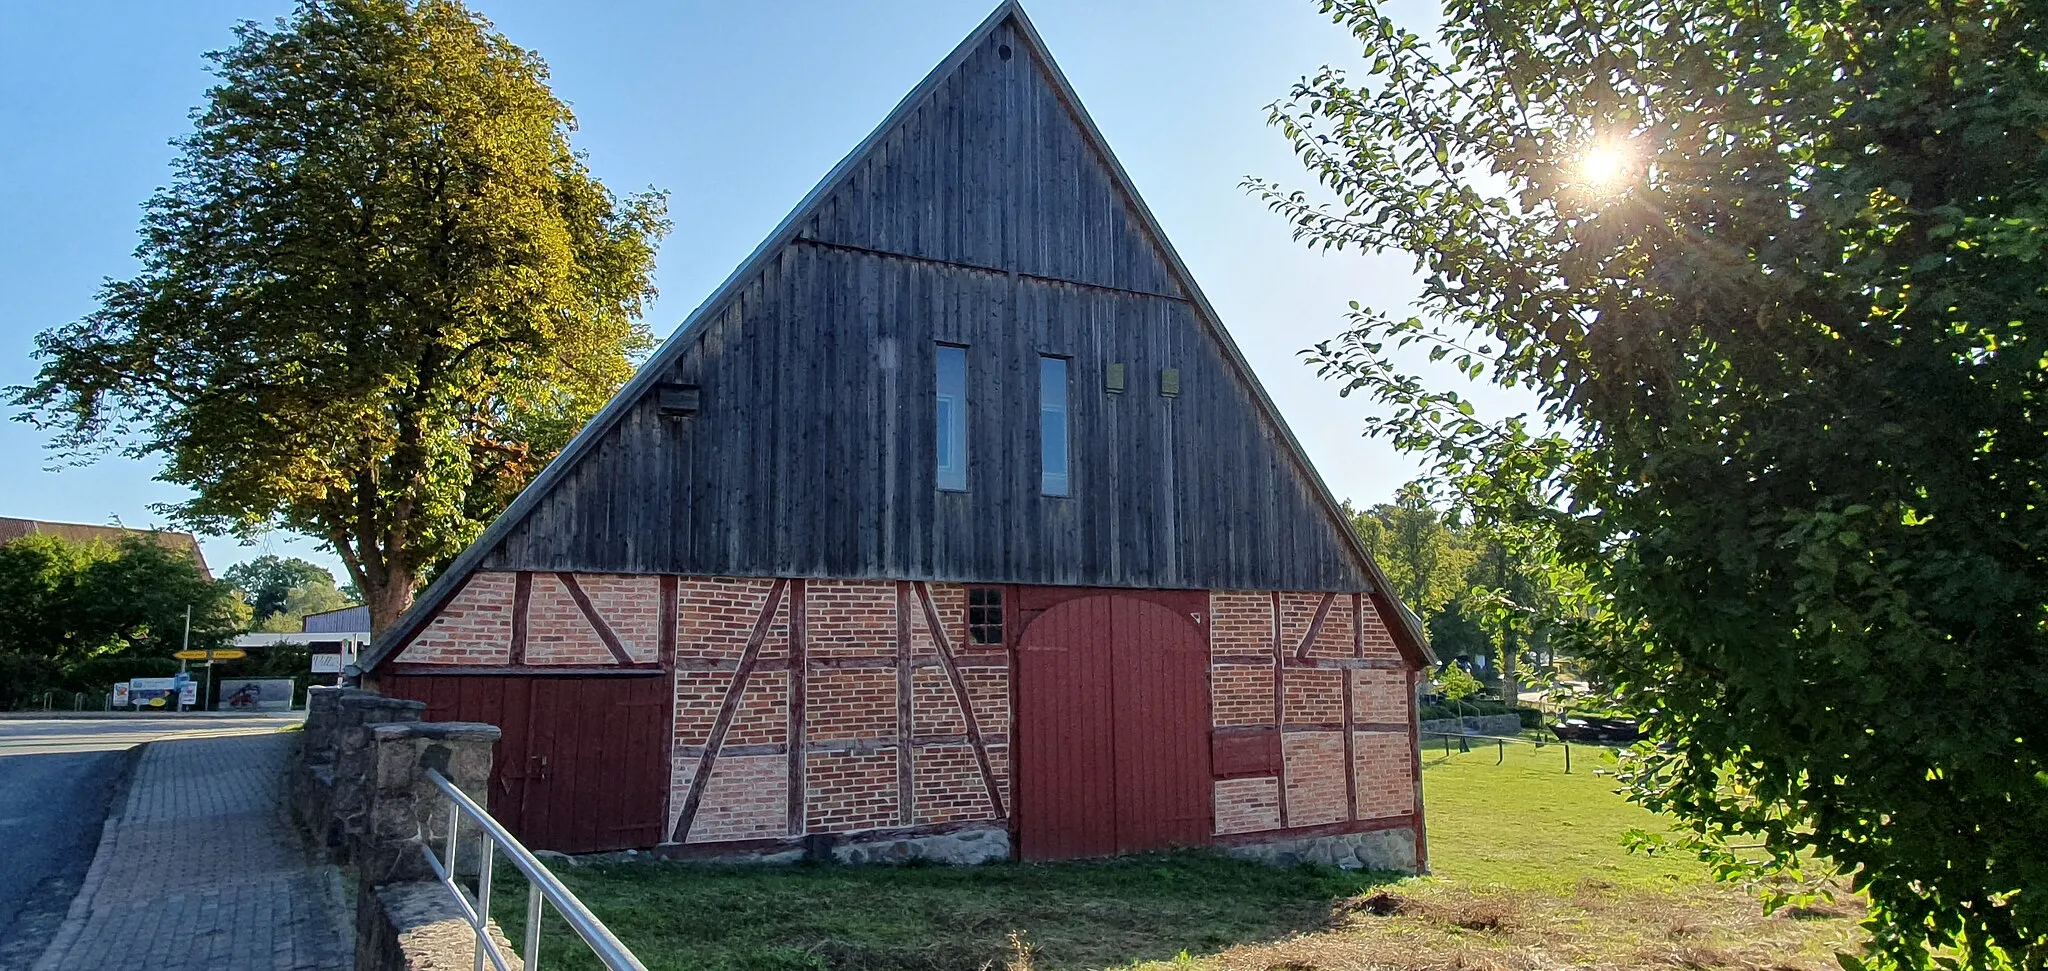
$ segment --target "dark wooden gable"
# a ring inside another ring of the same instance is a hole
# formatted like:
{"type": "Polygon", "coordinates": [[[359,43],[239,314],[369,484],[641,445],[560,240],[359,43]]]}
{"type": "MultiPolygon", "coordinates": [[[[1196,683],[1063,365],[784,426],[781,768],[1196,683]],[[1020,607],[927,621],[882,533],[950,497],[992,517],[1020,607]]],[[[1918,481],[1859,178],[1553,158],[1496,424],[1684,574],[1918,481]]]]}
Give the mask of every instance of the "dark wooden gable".
{"type": "Polygon", "coordinates": [[[1370,590],[1377,573],[1015,4],[1006,3],[856,149],[669,341],[626,389],[382,641],[394,643],[473,569],[879,578],[1185,589],[1370,590]],[[934,354],[938,341],[969,347],[969,490],[943,493],[934,487],[934,354]],[[1043,497],[1039,490],[1038,355],[1071,357],[1072,498],[1043,497]],[[663,388],[695,388],[694,414],[663,414],[663,388]],[[1122,363],[1128,389],[1107,393],[1105,369],[1122,363]],[[1161,395],[1164,370],[1178,372],[1179,394],[1161,395]]]}

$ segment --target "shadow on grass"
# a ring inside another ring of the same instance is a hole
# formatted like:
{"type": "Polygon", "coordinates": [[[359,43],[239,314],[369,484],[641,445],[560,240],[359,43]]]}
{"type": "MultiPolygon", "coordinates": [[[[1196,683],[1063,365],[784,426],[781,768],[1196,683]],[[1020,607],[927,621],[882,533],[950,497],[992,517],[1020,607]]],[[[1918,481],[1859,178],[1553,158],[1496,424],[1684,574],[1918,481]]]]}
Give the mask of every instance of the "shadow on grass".
{"type": "MultiPolygon", "coordinates": [[[[850,867],[812,864],[786,868],[712,867],[659,862],[595,864],[557,869],[559,875],[650,969],[745,969],[749,971],[946,971],[1006,966],[1016,961],[1009,935],[1021,933],[1037,969],[1097,968],[1211,952],[1239,943],[1267,941],[1329,926],[1334,902],[1399,878],[1398,874],[1346,872],[1324,867],[1273,868],[1196,851],[1099,861],[971,866],[850,867]]],[[[598,968],[558,918],[544,920],[543,967],[598,968]]],[[[513,940],[519,940],[524,888],[513,883],[497,907],[513,940]]]]}

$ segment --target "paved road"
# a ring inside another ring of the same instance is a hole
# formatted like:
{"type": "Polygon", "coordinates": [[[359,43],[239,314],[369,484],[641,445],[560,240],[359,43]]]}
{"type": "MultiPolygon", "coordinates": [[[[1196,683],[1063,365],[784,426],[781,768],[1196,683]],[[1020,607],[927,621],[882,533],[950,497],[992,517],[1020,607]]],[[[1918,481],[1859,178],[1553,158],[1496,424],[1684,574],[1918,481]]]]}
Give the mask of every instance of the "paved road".
{"type": "Polygon", "coordinates": [[[119,751],[150,741],[268,733],[303,720],[302,711],[269,715],[231,714],[198,714],[93,718],[0,718],[0,757],[37,754],[119,751]]]}
{"type": "Polygon", "coordinates": [[[0,969],[26,968],[33,962],[61,922],[100,841],[102,823],[128,755],[116,750],[65,754],[29,754],[0,757],[0,850],[0,969]]]}
{"type": "Polygon", "coordinates": [[[301,717],[293,716],[197,715],[108,719],[0,719],[0,971],[28,968],[60,926],[101,841],[104,820],[134,745],[162,739],[205,738],[273,732],[301,717]]]}

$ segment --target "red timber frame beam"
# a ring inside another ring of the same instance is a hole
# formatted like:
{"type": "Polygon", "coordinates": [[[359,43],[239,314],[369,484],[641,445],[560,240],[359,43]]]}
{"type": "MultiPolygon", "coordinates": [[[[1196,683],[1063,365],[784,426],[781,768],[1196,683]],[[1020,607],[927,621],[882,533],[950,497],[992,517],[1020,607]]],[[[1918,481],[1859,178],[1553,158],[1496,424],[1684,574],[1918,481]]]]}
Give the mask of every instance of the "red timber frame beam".
{"type": "Polygon", "coordinates": [[[770,588],[705,744],[672,836],[672,842],[685,843],[711,779],[711,774],[724,739],[731,727],[767,635],[788,586],[788,580],[776,579],[770,588]]]}
{"type": "Polygon", "coordinates": [[[1006,815],[998,786],[968,691],[927,585],[920,581],[914,584],[936,650],[950,682],[952,690],[963,717],[968,740],[974,752],[994,814],[999,820],[1006,815]]]}

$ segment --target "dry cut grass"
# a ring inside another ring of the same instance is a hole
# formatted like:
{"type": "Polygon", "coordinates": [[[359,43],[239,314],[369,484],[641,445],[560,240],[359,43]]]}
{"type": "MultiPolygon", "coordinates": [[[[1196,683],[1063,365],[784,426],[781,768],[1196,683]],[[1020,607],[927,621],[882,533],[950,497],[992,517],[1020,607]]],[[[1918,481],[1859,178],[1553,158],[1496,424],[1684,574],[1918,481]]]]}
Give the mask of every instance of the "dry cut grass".
{"type": "Polygon", "coordinates": [[[1238,945],[1209,956],[1141,967],[1184,967],[1234,971],[1543,971],[1550,969],[1744,969],[1748,971],[1821,971],[1836,967],[1834,952],[1855,949],[1860,941],[1855,907],[1809,908],[1802,914],[1764,915],[1754,899],[1732,888],[1697,886],[1672,891],[1621,887],[1589,879],[1569,894],[1501,888],[1480,891],[1437,880],[1409,882],[1338,902],[1329,928],[1278,941],[1238,945]]]}

